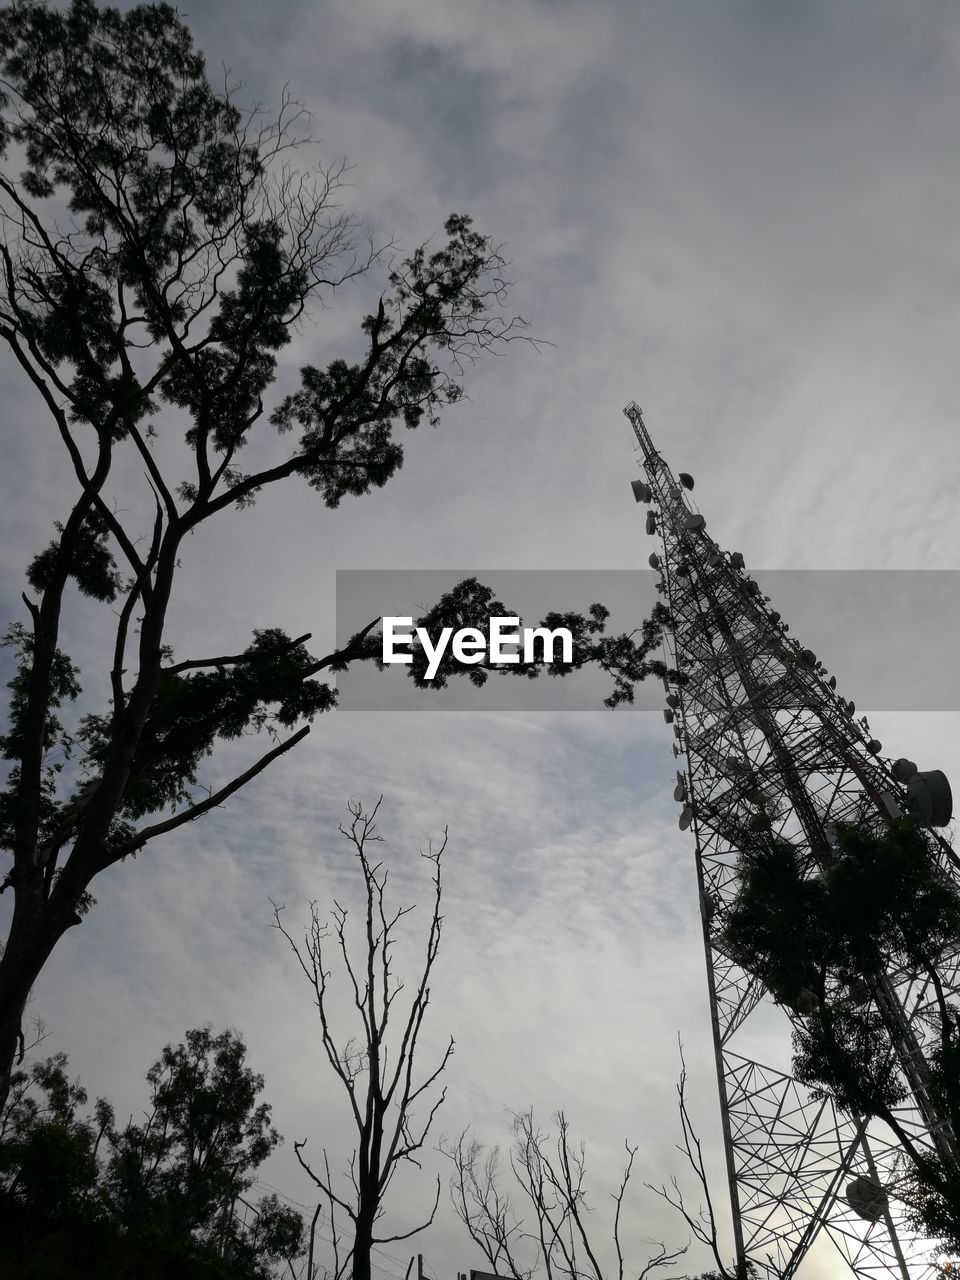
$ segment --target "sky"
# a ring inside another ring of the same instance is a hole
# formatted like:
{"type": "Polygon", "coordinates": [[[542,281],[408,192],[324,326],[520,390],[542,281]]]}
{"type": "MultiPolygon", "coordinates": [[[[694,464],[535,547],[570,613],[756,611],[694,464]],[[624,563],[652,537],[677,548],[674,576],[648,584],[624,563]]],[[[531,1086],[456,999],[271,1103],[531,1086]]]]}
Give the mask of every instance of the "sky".
{"type": "MultiPolygon", "coordinates": [[[[803,3],[594,0],[271,0],[198,0],[182,10],[214,74],[225,63],[249,98],[276,105],[284,85],[309,108],[323,157],[352,163],[343,200],[375,236],[410,248],[441,231],[448,212],[468,212],[511,258],[512,302],[544,346],[516,345],[466,371],[467,399],[405,440],[405,465],[383,490],[328,512],[307,486],[285,485],[191,539],[169,618],[178,653],[236,652],[256,626],[313,633],[316,653],[333,641],[336,570],[638,569],[652,548],[628,485],[638,472],[623,405],[634,399],[673,469],[691,471],[714,537],[757,569],[956,570],[959,527],[956,419],[960,333],[960,16],[950,3],[803,3]]],[[[312,1208],[311,1189],[293,1160],[294,1139],[343,1166],[351,1148],[348,1118],[324,1062],[309,992],[272,920],[270,900],[285,903],[291,927],[306,919],[309,901],[357,903],[357,877],[337,828],[349,800],[377,801],[397,904],[421,902],[407,921],[413,963],[429,891],[416,852],[449,827],[442,944],[422,1046],[424,1064],[456,1038],[435,1132],[509,1143],[509,1112],[533,1107],[544,1125],[561,1106],[585,1145],[598,1233],[607,1233],[627,1139],[640,1145],[623,1230],[636,1269],[651,1237],[682,1243],[686,1231],[642,1185],[681,1173],[674,1096],[679,1034],[685,1047],[695,1117],[717,1179],[721,1156],[691,842],[677,830],[670,732],[657,712],[333,712],[318,720],[308,740],[223,808],[95,882],[96,908],[61,944],[36,986],[31,1007],[89,1090],[136,1117],[147,1102],[143,1076],[163,1046],[206,1022],[241,1030],[286,1143],[263,1170],[263,1183],[312,1208]]],[[[5,620],[20,619],[24,566],[45,545],[73,490],[58,441],[11,361],[1,355],[3,502],[0,512],[0,603],[5,620]]],[[[885,711],[852,646],[822,657],[888,749],[960,779],[956,712],[885,711]]],[[[293,387],[300,364],[330,360],[353,343],[368,295],[347,286],[283,351],[278,387],[293,387]]],[[[437,1280],[483,1265],[443,1196],[434,1225],[412,1242],[385,1247],[384,1268],[401,1276],[414,1249],[437,1280]]],[[[429,1202],[444,1161],[431,1151],[397,1186],[386,1220],[405,1232],[429,1202]]],[[[67,647],[95,683],[102,678],[103,614],[78,602],[67,620],[67,647]]],[[[203,778],[216,785],[252,758],[246,741],[217,754],[203,778]]],[[[132,460],[118,475],[125,501],[145,500],[132,460]]],[[[801,1276],[844,1274],[820,1251],[801,1276]]],[[[637,622],[657,597],[636,599],[637,622]]],[[[787,615],[802,640],[806,618],[787,615]]]]}

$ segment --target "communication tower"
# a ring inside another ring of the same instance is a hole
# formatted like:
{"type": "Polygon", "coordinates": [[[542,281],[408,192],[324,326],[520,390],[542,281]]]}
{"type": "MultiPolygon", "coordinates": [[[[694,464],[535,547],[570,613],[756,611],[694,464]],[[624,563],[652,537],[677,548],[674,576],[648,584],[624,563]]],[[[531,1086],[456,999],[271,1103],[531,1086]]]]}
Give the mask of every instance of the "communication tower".
{"type": "MultiPolygon", "coordinates": [[[[940,1273],[927,1242],[908,1232],[898,1191],[908,1167],[902,1146],[887,1125],[839,1112],[830,1101],[816,1100],[789,1074],[756,1061],[750,1052],[751,1028],[769,1014],[771,993],[723,952],[723,922],[740,886],[738,841],[759,815],[777,835],[801,849],[811,876],[830,864],[835,824],[856,824],[879,832],[896,817],[914,817],[943,876],[959,879],[960,859],[937,831],[951,819],[950,785],[939,770],[920,772],[910,760],[889,761],[815,654],[801,646],[737,553],[718,548],[692,498],[693,477],[672,472],[654,446],[636,403],[624,408],[635,434],[644,477],[632,483],[635,499],[647,505],[646,531],[660,540],[649,560],[672,620],[666,634],[669,664],[687,678],[683,683],[666,681],[666,721],[673,726],[679,827],[693,834],[722,1125],[738,1273],[746,1277],[750,1263],[764,1280],[789,1280],[822,1230],[833,1239],[854,1275],[872,1280],[920,1280],[940,1273]]],[[[945,1162],[958,1164],[957,1136],[931,1096],[929,1063],[941,1006],[927,974],[897,970],[858,990],[832,990],[827,998],[869,1004],[878,1013],[908,1096],[895,1116],[916,1145],[945,1162]]],[[[953,953],[937,963],[942,999],[960,998],[960,955],[953,953]]],[[[797,1026],[812,1012],[805,994],[783,1012],[797,1026]]]]}

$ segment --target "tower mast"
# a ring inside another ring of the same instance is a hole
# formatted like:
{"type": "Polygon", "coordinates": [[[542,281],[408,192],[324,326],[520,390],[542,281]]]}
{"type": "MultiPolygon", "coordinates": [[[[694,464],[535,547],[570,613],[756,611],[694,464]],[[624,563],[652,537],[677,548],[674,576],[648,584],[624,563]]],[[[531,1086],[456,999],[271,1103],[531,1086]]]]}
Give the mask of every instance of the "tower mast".
{"type": "MultiPolygon", "coordinates": [[[[654,446],[637,404],[624,408],[636,438],[645,479],[633,481],[634,497],[648,505],[646,532],[659,536],[661,552],[649,556],[672,616],[666,639],[671,664],[686,680],[667,687],[666,720],[673,725],[681,829],[693,831],[711,1016],[738,1280],[753,1266],[761,1277],[790,1280],[819,1232],[826,1230],[856,1276],[916,1280],[939,1273],[930,1258],[930,1245],[905,1230],[897,1190],[907,1166],[895,1135],[812,1096],[785,1072],[761,1064],[750,1054],[751,1032],[759,1023],[769,1026],[769,991],[723,953],[723,922],[740,889],[739,846],[751,822],[767,822],[774,834],[799,848],[810,875],[831,865],[835,823],[855,825],[879,833],[904,814],[915,816],[941,874],[958,882],[958,856],[932,829],[951,817],[950,787],[940,772],[919,773],[911,761],[882,761],[881,747],[812,652],[801,647],[736,553],[724,553],[712,539],[690,496],[692,476],[673,473],[654,446]]],[[[959,1167],[957,1138],[930,1090],[929,1056],[939,1007],[927,973],[885,973],[860,998],[874,1006],[910,1096],[894,1114],[917,1147],[959,1167]]],[[[960,959],[956,953],[939,964],[940,996],[960,997],[960,959]]],[[[804,1008],[783,1008],[794,1026],[803,1026],[804,1008]]],[[[851,999],[841,989],[831,999],[851,999]]]]}

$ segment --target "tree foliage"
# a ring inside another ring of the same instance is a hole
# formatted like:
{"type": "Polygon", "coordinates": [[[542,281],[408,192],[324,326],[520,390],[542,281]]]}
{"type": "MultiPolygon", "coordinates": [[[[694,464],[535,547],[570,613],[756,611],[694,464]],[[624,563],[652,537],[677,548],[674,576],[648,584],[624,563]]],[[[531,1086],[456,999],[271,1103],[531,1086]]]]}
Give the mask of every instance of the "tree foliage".
{"type": "Polygon", "coordinates": [[[43,1254],[42,1238],[66,1226],[76,1238],[93,1240],[104,1264],[139,1257],[152,1250],[172,1264],[175,1259],[208,1263],[211,1274],[239,1280],[267,1280],[275,1265],[300,1253],[304,1223],[272,1194],[254,1206],[255,1226],[245,1231],[234,1209],[253,1184],[255,1171],[281,1140],[270,1124],[270,1105],[258,1101],[264,1079],[246,1065],[246,1048],[239,1036],[229,1030],[215,1036],[208,1027],[189,1031],[184,1043],[167,1047],[147,1073],[151,1102],[143,1123],[117,1127],[112,1106],[99,1097],[92,1116],[79,1116],[87,1101],[86,1091],[68,1078],[66,1056],[62,1053],[14,1074],[8,1103],[0,1118],[0,1194],[10,1227],[35,1235],[30,1248],[43,1254]]]}
{"type": "Polygon", "coordinates": [[[960,1011],[950,998],[938,970],[943,957],[960,946],[960,890],[938,867],[923,832],[910,820],[898,820],[880,833],[856,826],[838,826],[831,862],[816,872],[796,847],[765,832],[743,833],[739,893],[723,922],[723,948],[744,970],[760,978],[777,1001],[795,1012],[793,1074],[817,1096],[832,1098],[841,1109],[854,1115],[881,1118],[892,1128],[913,1166],[906,1198],[917,1227],[960,1252],[960,1171],[921,1147],[896,1113],[912,1089],[897,1053],[883,994],[886,973],[915,972],[926,980],[931,997],[915,1024],[928,1032],[925,1059],[920,1065],[926,1092],[954,1133],[960,1133],[960,1011]]]}

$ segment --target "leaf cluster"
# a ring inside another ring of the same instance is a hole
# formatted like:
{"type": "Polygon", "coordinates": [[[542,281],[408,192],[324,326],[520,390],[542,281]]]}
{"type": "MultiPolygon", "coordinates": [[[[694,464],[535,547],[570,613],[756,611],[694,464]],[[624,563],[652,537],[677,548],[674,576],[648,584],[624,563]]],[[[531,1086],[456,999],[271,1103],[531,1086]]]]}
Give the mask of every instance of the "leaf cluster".
{"type": "MultiPolygon", "coordinates": [[[[10,848],[20,806],[21,759],[30,724],[30,693],[35,637],[21,624],[14,622],[0,640],[0,647],[12,647],[17,653],[14,675],[7,683],[10,695],[7,733],[0,735],[0,759],[11,762],[4,789],[0,789],[0,848],[10,848]]],[[[80,695],[79,670],[60,649],[55,649],[51,659],[47,699],[40,744],[42,757],[37,789],[37,833],[44,838],[55,828],[62,808],[56,798],[58,779],[75,743],[57,713],[65,702],[73,702],[80,695]]]]}
{"type": "Polygon", "coordinates": [[[82,595],[103,603],[113,603],[122,585],[122,580],[114,557],[107,543],[109,531],[102,517],[95,509],[91,508],[86,513],[82,522],[68,544],[64,545],[62,537],[65,531],[62,522],[54,522],[61,538],[50,543],[44,551],[35,556],[27,571],[28,583],[41,596],[59,575],[73,579],[82,595]]]}
{"type": "MultiPolygon", "coordinates": [[[[216,742],[235,739],[247,733],[265,731],[275,735],[278,728],[290,728],[301,720],[309,721],[333,705],[337,694],[329,685],[308,678],[317,663],[303,645],[297,645],[279,628],[255,630],[254,639],[234,663],[200,670],[161,669],[156,691],[138,743],[135,763],[117,816],[133,820],[189,799],[189,788],[197,784],[197,769],[202,759],[211,755],[216,742]]],[[[82,722],[77,736],[85,748],[84,766],[95,776],[104,769],[113,746],[112,717],[89,714],[82,722]]]]}
{"type": "Polygon", "coordinates": [[[519,316],[508,320],[492,309],[506,297],[507,284],[499,274],[506,263],[491,241],[476,231],[469,216],[454,213],[445,221],[446,246],[429,255],[423,245],[388,274],[392,293],[381,298],[377,312],[366,315],[361,327],[370,344],[364,360],[353,363],[337,358],[324,370],[311,365],[302,368],[300,390],[282,399],[270,418],[280,432],[301,428],[299,472],[321,493],[326,506],[335,508],[346,494],[358,495],[383,486],[403,463],[403,446],[392,437],[392,424],[398,417],[409,430],[424,421],[438,426],[440,407],[458,402],[463,390],[456,377],[464,361],[512,337],[511,331],[524,325],[519,316]],[[430,346],[450,357],[452,367],[444,367],[429,355],[430,346]]]}
{"type": "MultiPolygon", "coordinates": [[[[814,875],[802,852],[787,841],[762,833],[744,833],[739,892],[723,923],[723,948],[744,970],[760,978],[777,1002],[804,1014],[794,1031],[794,1074],[817,1093],[831,1095],[842,1109],[858,1114],[886,1114],[908,1094],[892,1054],[890,1034],[880,1010],[872,1002],[873,989],[884,971],[904,969],[936,974],[936,963],[945,949],[960,942],[960,892],[939,871],[920,829],[903,819],[879,834],[854,825],[838,827],[832,862],[814,875]]],[[[953,1015],[947,1005],[938,1014],[941,1034],[953,1015]]],[[[942,1033],[934,1063],[941,1063],[945,1041],[942,1033]]]]}
{"type": "Polygon", "coordinates": [[[777,1001],[793,1006],[804,989],[823,999],[836,987],[876,979],[883,968],[929,969],[947,947],[960,942],[960,892],[939,870],[921,830],[909,820],[899,820],[880,834],[858,826],[838,826],[831,863],[814,873],[806,856],[792,843],[763,832],[743,832],[740,865],[740,890],[723,923],[723,946],[742,968],[762,979],[777,1001]]]}
{"type": "Polygon", "coordinates": [[[894,1130],[911,1160],[908,1199],[917,1226],[956,1249],[960,1243],[960,1177],[949,1161],[929,1158],[898,1120],[895,1110],[912,1092],[895,1051],[895,1036],[885,1012],[887,975],[906,972],[923,975],[932,994],[931,1004],[915,1015],[915,1030],[926,1030],[924,1089],[954,1133],[960,1131],[960,1011],[951,1003],[938,969],[944,954],[954,954],[960,942],[960,891],[939,867],[922,830],[909,820],[898,820],[879,832],[856,826],[838,826],[832,861],[816,871],[798,848],[768,832],[743,832],[739,893],[722,924],[722,943],[729,957],[761,980],[776,1000],[802,1016],[793,1021],[793,1075],[817,1097],[829,1097],[848,1114],[883,1118],[894,1130]]]}

